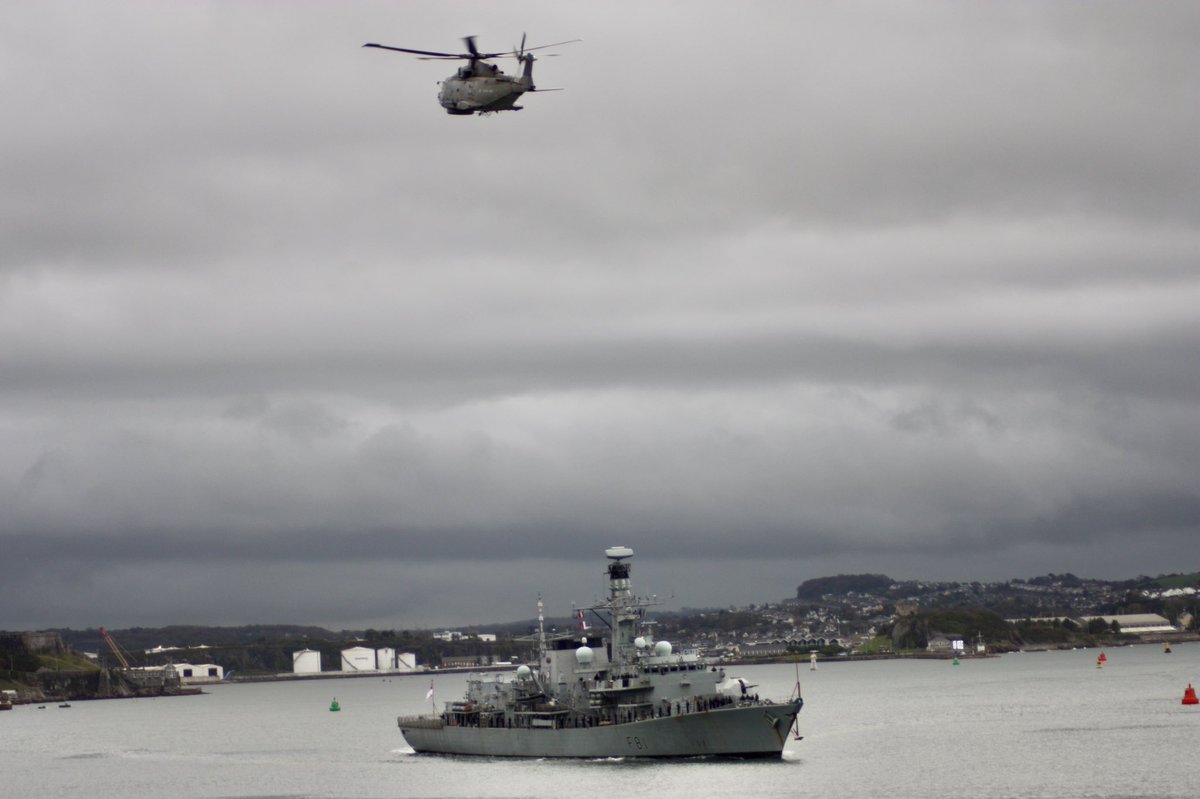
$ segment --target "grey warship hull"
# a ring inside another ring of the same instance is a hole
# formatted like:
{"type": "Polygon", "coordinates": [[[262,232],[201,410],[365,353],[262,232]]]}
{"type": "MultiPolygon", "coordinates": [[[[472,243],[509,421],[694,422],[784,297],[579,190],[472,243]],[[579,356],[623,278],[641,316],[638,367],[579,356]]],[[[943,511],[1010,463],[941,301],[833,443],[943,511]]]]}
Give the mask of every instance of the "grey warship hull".
{"type": "Polygon", "coordinates": [[[605,758],[627,757],[648,758],[709,757],[780,758],[789,733],[803,702],[797,699],[789,703],[775,704],[767,703],[728,707],[682,715],[585,728],[534,728],[514,729],[451,725],[439,717],[400,718],[399,723],[403,736],[415,752],[504,757],[605,758]]]}
{"type": "MultiPolygon", "coordinates": [[[[630,590],[630,548],[607,548],[609,599],[575,613],[579,629],[547,635],[539,597],[535,655],[511,674],[467,680],[467,692],[461,700],[447,702],[439,715],[402,717],[397,720],[403,736],[416,752],[493,757],[557,758],[681,758],[704,757],[779,758],[803,704],[798,686],[789,701],[762,700],[748,681],[727,677],[722,666],[694,651],[675,652],[671,642],[653,638],[654,621],[645,617],[647,608],[658,603],[656,597],[639,597],[630,590]],[[587,626],[586,612],[591,612],[601,623],[599,630],[587,626]]],[[[432,701],[434,684],[425,698],[432,701]]]]}

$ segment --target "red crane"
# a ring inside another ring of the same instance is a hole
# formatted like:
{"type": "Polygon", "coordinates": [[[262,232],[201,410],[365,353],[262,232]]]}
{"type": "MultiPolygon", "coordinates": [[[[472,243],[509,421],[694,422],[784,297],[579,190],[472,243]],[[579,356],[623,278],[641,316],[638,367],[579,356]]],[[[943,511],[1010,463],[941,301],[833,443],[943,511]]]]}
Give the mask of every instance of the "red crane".
{"type": "Polygon", "coordinates": [[[112,636],[101,626],[98,630],[117,659],[123,669],[130,669],[131,667],[125,654],[112,636]]]}

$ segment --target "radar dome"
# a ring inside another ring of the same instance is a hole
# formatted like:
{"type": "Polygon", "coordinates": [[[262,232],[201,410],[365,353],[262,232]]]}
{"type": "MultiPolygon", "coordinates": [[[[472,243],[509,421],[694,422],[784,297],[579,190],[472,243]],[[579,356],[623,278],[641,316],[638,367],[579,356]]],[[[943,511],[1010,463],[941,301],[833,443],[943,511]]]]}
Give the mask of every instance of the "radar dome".
{"type": "Polygon", "coordinates": [[[648,643],[645,637],[639,636],[634,640],[634,644],[637,649],[645,649],[648,643]]]}
{"type": "Polygon", "coordinates": [[[593,650],[585,644],[576,649],[575,654],[578,665],[583,666],[590,665],[593,659],[593,650]]]}
{"type": "Polygon", "coordinates": [[[532,671],[528,665],[522,665],[517,668],[516,675],[519,680],[524,681],[530,679],[532,671]]]}
{"type": "Polygon", "coordinates": [[[654,648],[655,655],[659,657],[665,657],[670,655],[672,651],[672,646],[669,641],[659,641],[655,643],[654,648]]]}

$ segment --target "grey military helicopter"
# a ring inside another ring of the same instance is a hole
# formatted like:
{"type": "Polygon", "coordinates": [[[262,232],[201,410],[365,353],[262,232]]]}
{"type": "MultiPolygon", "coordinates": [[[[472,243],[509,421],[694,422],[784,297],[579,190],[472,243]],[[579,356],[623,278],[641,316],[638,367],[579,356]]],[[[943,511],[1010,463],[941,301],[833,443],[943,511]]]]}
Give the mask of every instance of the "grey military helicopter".
{"type": "Polygon", "coordinates": [[[532,69],[535,58],[531,52],[578,41],[578,39],[525,49],[525,37],[523,33],[520,47],[511,51],[492,53],[482,53],[477,49],[474,35],[463,38],[468,52],[457,54],[410,49],[371,43],[362,46],[418,55],[421,60],[464,60],[468,62],[442,81],[438,97],[441,104],[450,115],[484,114],[501,111],[523,109],[514,103],[523,93],[553,91],[560,89],[536,89],[532,77],[532,69]],[[494,58],[514,57],[524,66],[520,76],[506,74],[489,61],[494,58]]]}

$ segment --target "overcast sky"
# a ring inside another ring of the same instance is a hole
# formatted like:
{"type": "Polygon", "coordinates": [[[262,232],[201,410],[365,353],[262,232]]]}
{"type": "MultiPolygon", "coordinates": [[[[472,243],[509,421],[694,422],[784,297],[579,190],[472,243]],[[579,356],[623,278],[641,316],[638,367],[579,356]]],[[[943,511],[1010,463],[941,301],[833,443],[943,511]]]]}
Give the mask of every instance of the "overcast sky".
{"type": "Polygon", "coordinates": [[[1111,578],[1200,569],[1200,7],[1193,3],[367,2],[0,3],[0,628],[280,622],[350,627],[425,627],[530,618],[539,591],[554,615],[601,595],[604,547],[633,547],[635,588],[693,607],[779,600],[809,577],[866,571],[919,579],[1003,579],[1057,572],[1111,578]],[[513,47],[527,31],[530,44],[582,38],[536,63],[537,85],[565,91],[523,97],[525,110],[483,118],[446,116],[435,93],[455,65],[359,47],[364,42],[459,52],[468,33],[487,51],[513,47]]]}

